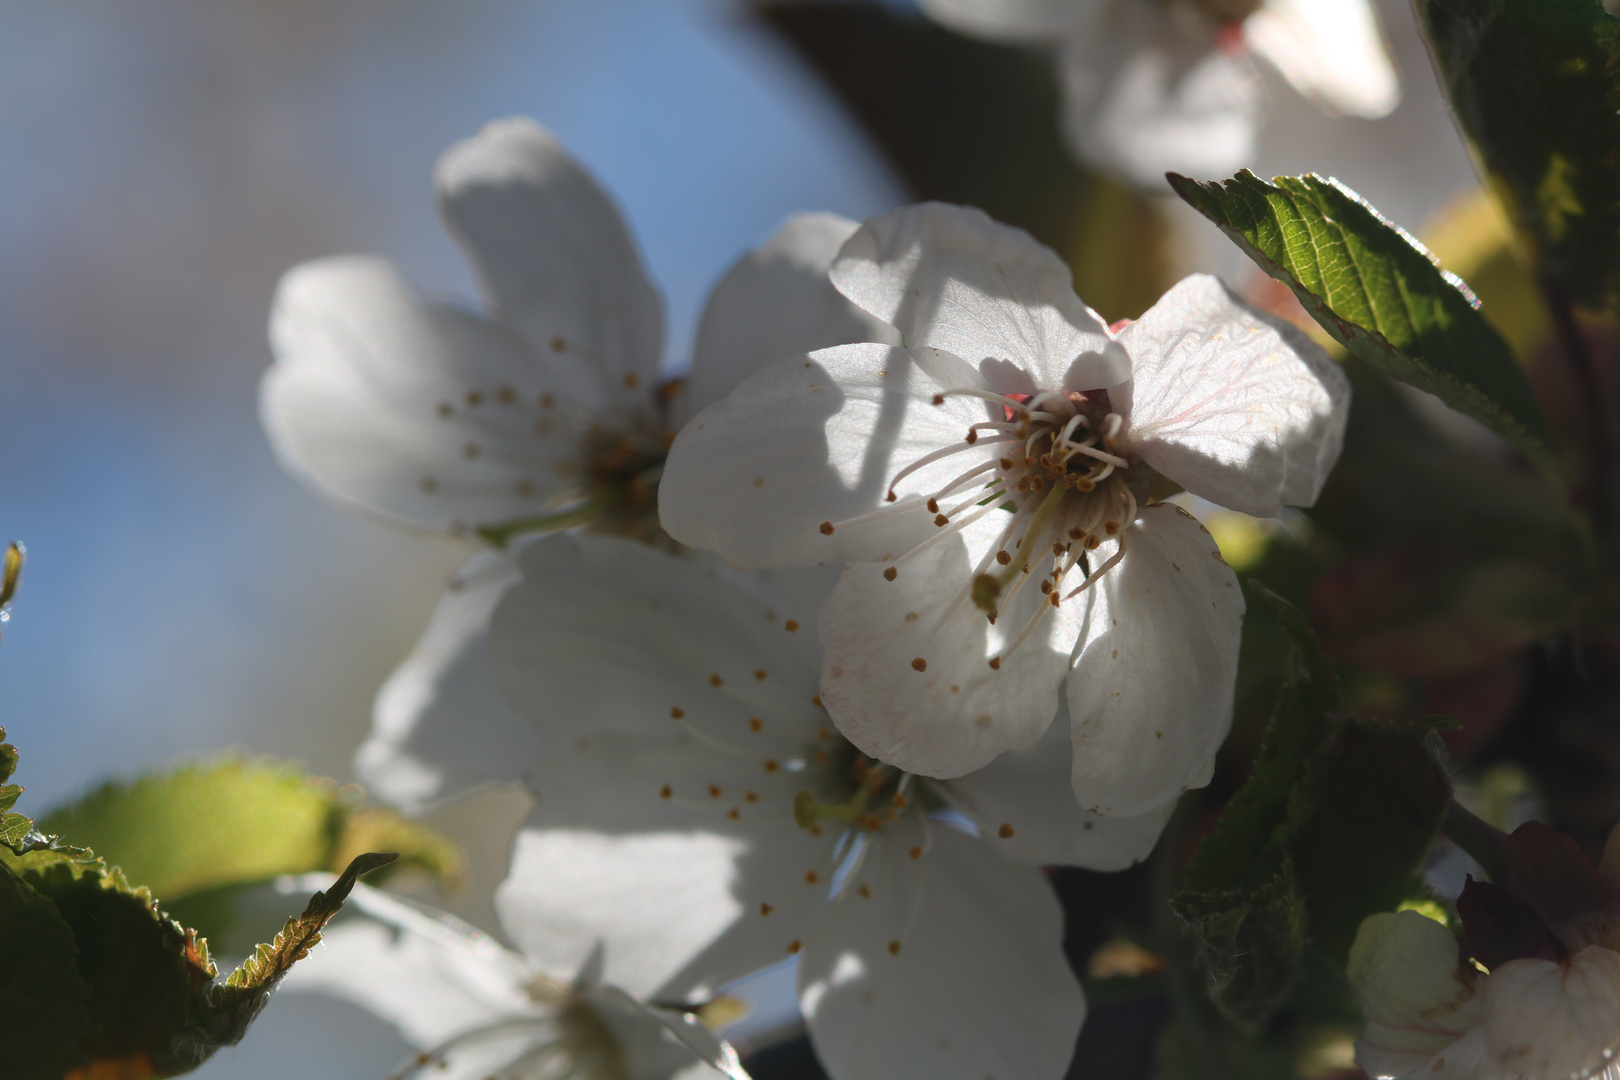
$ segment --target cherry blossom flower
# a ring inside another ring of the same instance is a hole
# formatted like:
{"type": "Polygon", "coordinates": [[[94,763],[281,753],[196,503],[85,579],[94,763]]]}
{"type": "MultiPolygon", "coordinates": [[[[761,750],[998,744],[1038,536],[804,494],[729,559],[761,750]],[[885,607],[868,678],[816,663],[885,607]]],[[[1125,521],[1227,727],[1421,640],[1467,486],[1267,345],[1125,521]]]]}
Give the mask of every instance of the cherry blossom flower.
{"type": "Polygon", "coordinates": [[[526,119],[497,121],[445,153],[434,172],[443,219],[471,262],[489,314],[419,296],[389,263],[371,256],[334,257],[303,264],[286,273],[276,294],[270,329],[276,360],[261,385],[262,421],[283,464],[316,489],[358,509],[410,527],[482,535],[499,543],[514,533],[587,525],[645,538],[655,538],[654,491],[668,441],[692,410],[725,393],[758,364],[809,347],[872,338],[874,324],[826,285],[825,266],[855,224],[825,213],[795,216],[771,241],[739,262],[716,288],[701,323],[689,382],[662,376],[663,305],[618,210],[596,182],[550,134],[526,119]]]}
{"type": "Polygon", "coordinates": [[[1600,865],[1595,868],[1567,838],[1536,822],[1517,829],[1504,846],[1505,880],[1501,884],[1471,881],[1456,905],[1466,933],[1461,943],[1447,927],[1413,911],[1375,915],[1362,922],[1346,968],[1366,1022],[1356,1046],[1357,1061],[1372,1078],[1502,1080],[1551,1080],[1620,1075],[1620,886],[1620,828],[1611,834],[1600,865]]]}
{"type": "MultiPolygon", "coordinates": [[[[656,1001],[703,1000],[744,974],[796,958],[800,1000],[816,1050],[836,1080],[918,1075],[979,1080],[984,1076],[1061,1077],[1085,1010],[1080,989],[1062,954],[1062,913],[1039,866],[1062,863],[1116,870],[1147,857],[1170,807],[1140,818],[1099,818],[1075,804],[1062,751],[1043,744],[952,782],[910,775],[866,757],[836,732],[817,698],[819,651],[808,620],[820,599],[812,588],[796,599],[772,582],[747,591],[701,561],[613,537],[560,535],[534,539],[514,555],[521,583],[502,587],[486,646],[507,712],[455,714],[473,760],[482,758],[512,715],[544,736],[544,746],[509,762],[538,801],[515,839],[510,875],[496,896],[503,927],[546,970],[575,971],[600,946],[603,979],[656,1001]]],[[[417,724],[449,731],[452,711],[427,694],[418,700],[417,724]]],[[[427,632],[450,642],[459,632],[448,623],[427,632]]],[[[453,739],[438,742],[453,759],[453,739]]]]}
{"type": "Polygon", "coordinates": [[[925,13],[952,29],[989,40],[1057,44],[1067,105],[1063,133],[1077,157],[1155,188],[1169,169],[1198,176],[1227,175],[1252,161],[1262,102],[1261,86],[1248,55],[1256,54],[1274,66],[1296,90],[1329,112],[1371,118],[1387,115],[1399,101],[1399,87],[1370,0],[921,0],[925,13]]]}
{"type": "Polygon", "coordinates": [[[955,778],[1038,742],[1052,721],[1066,676],[1075,794],[1096,814],[1142,815],[1206,781],[1230,720],[1243,596],[1208,532],[1180,508],[1152,502],[1159,475],[1196,495],[1255,516],[1313,502],[1341,446],[1349,387],[1341,370],[1296,328],[1241,301],[1213,277],[1190,276],[1117,335],[1073,293],[1069,270],[1051,250],[976,211],[930,203],[872,219],[844,245],[831,280],[851,300],[895,327],[905,347],[865,344],[825,349],[769,367],[694,418],[673,443],[659,495],[663,524],[676,540],[716,551],[737,568],[848,563],[818,622],[826,650],[820,695],[839,730],[864,754],[914,774],[955,778]]]}
{"type": "MultiPolygon", "coordinates": [[[[283,984],[286,992],[320,994],[353,1002],[393,1024],[419,1051],[394,1074],[394,1080],[430,1077],[447,1080],[749,1080],[733,1049],[690,1014],[651,1007],[589,976],[562,982],[487,936],[449,916],[360,885],[320,944],[283,984]]],[[[330,885],[330,874],[286,879],[275,886],[278,892],[308,891],[330,885]]]]}

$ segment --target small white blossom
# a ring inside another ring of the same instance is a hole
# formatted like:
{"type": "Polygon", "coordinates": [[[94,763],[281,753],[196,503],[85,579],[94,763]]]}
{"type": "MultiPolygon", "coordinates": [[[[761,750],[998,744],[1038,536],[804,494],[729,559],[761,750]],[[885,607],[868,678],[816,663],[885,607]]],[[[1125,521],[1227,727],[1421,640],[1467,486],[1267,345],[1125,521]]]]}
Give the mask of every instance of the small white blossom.
{"type": "Polygon", "coordinates": [[[261,384],[261,418],[279,457],[290,470],[328,496],[401,525],[504,540],[510,534],[588,524],[642,538],[655,537],[654,492],[668,441],[693,410],[722,395],[762,362],[821,345],[870,339],[875,326],[826,285],[826,264],[855,224],[827,214],[795,216],[767,245],[743,258],[717,287],[702,321],[688,382],[662,377],[663,307],[629,232],[609,197],[552,135],[526,119],[498,121],[445,153],[434,172],[443,219],[471,263],[489,314],[420,297],[384,259],[352,255],[298,265],[284,276],[276,296],[269,330],[276,360],[261,384]]]}
{"type": "Polygon", "coordinates": [[[1073,293],[1069,268],[1026,234],[969,209],[930,204],[876,217],[849,239],[832,268],[832,282],[852,301],[896,328],[905,347],[866,344],[827,349],[769,367],[693,419],[672,446],[659,496],[663,525],[676,540],[716,551],[738,568],[848,563],[819,621],[826,652],[820,691],[835,724],[864,753],[912,773],[955,778],[1038,742],[1053,720],[1066,676],[1075,794],[1097,815],[1143,815],[1207,780],[1230,720],[1243,596],[1208,532],[1177,507],[1149,502],[1156,473],[1200,497],[1258,516],[1313,502],[1342,445],[1349,384],[1336,364],[1294,327],[1241,301],[1213,277],[1190,276],[1117,336],[1073,293]]]}
{"type": "MultiPolygon", "coordinates": [[[[359,885],[317,948],[288,976],[285,991],[316,993],[351,1001],[394,1025],[419,1051],[394,1074],[394,1080],[670,1080],[748,1080],[732,1048],[687,1013],[654,1008],[590,977],[561,982],[525,958],[451,917],[359,885]]],[[[278,892],[305,892],[330,885],[331,875],[310,875],[278,883],[278,892]]]]}
{"type": "Polygon", "coordinates": [[[1388,114],[1399,101],[1399,83],[1382,41],[1374,8],[1367,0],[921,0],[925,12],[957,31],[992,40],[1057,44],[1066,101],[1064,135],[1081,160],[1122,173],[1137,183],[1158,188],[1167,170],[1203,177],[1225,175],[1251,163],[1262,104],[1261,87],[1248,54],[1257,54],[1278,69],[1294,88],[1329,112],[1372,118],[1388,114]]]}

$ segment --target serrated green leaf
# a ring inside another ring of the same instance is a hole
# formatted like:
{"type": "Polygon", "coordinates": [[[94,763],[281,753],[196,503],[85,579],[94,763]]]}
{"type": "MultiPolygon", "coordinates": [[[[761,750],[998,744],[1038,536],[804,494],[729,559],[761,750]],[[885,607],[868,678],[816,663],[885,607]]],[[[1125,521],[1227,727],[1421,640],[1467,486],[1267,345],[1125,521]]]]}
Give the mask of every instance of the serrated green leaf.
{"type": "Polygon", "coordinates": [[[1139,316],[1169,287],[1168,226],[1153,197],[1078,165],[1059,139],[1062,95],[1049,60],[1026,49],[994,44],[952,33],[927,18],[880,3],[826,3],[821,0],[772,0],[750,4],[752,15],[798,54],[841,102],[878,148],[915,201],[940,200],[980,207],[998,220],[1026,229],[1069,261],[1079,295],[1110,319],[1139,316]]]}
{"type": "Polygon", "coordinates": [[[142,778],[131,783],[109,783],[78,802],[42,817],[41,828],[92,848],[166,901],[175,901],[206,889],[324,868],[342,819],[331,788],[323,788],[292,768],[229,760],[142,778]]]}
{"type": "Polygon", "coordinates": [[[72,931],[52,902],[0,865],[0,1015],[10,1019],[14,1035],[0,1051],[0,1072],[15,1080],[60,1080],[84,1059],[82,1049],[94,1033],[89,1009],[90,991],[77,970],[77,948],[72,931]]]}
{"type": "Polygon", "coordinates": [[[1217,225],[1267,273],[1292,289],[1307,312],[1350,352],[1386,374],[1428,392],[1507,439],[1549,477],[1561,482],[1562,472],[1552,450],[1549,427],[1510,348],[1477,310],[1477,302],[1460,280],[1442,270],[1423,246],[1339,182],[1314,175],[1277,178],[1269,184],[1245,169],[1230,181],[1203,183],[1172,174],[1169,181],[1177,194],[1217,225]]]}
{"type": "Polygon", "coordinates": [[[1620,26],[1598,0],[1419,0],[1414,4],[1438,72],[1457,117],[1495,189],[1530,242],[1536,261],[1574,300],[1596,308],[1613,303],[1620,286],[1620,26]]]}

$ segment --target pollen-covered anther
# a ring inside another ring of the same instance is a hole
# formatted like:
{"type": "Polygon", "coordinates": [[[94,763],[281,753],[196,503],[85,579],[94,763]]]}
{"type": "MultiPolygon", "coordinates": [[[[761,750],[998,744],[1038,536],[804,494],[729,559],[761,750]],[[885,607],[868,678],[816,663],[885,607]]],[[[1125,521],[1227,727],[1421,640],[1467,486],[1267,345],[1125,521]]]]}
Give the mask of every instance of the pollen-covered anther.
{"type": "Polygon", "coordinates": [[[992,670],[1000,670],[1001,666],[1001,658],[998,656],[994,656],[989,659],[988,664],[992,670]]]}
{"type": "Polygon", "coordinates": [[[722,793],[722,789],[716,785],[710,785],[708,788],[708,792],[711,797],[717,799],[721,797],[722,793]]]}
{"type": "Polygon", "coordinates": [[[1005,550],[998,550],[995,556],[997,563],[1003,566],[1009,565],[1011,561],[1011,556],[1009,552],[1005,550]]]}
{"type": "Polygon", "coordinates": [[[911,667],[918,672],[925,672],[927,668],[927,660],[921,657],[916,657],[911,662],[911,667]]]}
{"type": "Polygon", "coordinates": [[[901,950],[901,942],[897,940],[891,940],[887,947],[890,954],[897,956],[901,950]]]}
{"type": "Polygon", "coordinates": [[[673,719],[679,720],[685,717],[684,710],[678,707],[671,707],[670,714],[673,719]]]}
{"type": "Polygon", "coordinates": [[[883,576],[885,580],[892,581],[896,580],[898,571],[896,566],[889,566],[883,572],[883,576]]]}
{"type": "Polygon", "coordinates": [[[829,521],[824,521],[819,527],[819,531],[824,535],[832,535],[835,530],[834,525],[829,521]]]}
{"type": "Polygon", "coordinates": [[[939,505],[936,498],[929,498],[925,504],[929,513],[939,514],[939,505]]]}
{"type": "Polygon", "coordinates": [[[1003,823],[998,830],[997,834],[1000,838],[1005,839],[1013,837],[1016,831],[1010,823],[1003,823]]]}
{"type": "Polygon", "coordinates": [[[949,524],[949,520],[944,514],[935,514],[934,523],[937,527],[943,527],[949,524]]]}

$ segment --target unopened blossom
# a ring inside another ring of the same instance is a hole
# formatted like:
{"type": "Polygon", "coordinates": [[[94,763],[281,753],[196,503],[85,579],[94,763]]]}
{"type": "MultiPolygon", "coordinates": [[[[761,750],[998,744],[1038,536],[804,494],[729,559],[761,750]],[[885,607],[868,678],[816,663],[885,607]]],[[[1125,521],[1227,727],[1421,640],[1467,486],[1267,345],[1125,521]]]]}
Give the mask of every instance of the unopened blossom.
{"type": "Polygon", "coordinates": [[[735,567],[848,564],[818,623],[825,650],[820,695],[839,730],[865,754],[914,774],[955,778],[1038,742],[1055,717],[1066,678],[1075,795],[1097,815],[1141,815],[1207,780],[1230,721],[1243,596],[1208,531],[1180,508],[1153,501],[1165,480],[1221,505],[1262,517],[1313,502],[1341,447],[1349,384],[1336,364],[1292,326],[1243,302],[1211,276],[1188,277],[1117,335],[1073,293],[1069,268],[1049,249],[974,210],[930,203],[872,219],[844,245],[830,276],[846,297],[894,327],[905,347],[863,344],[823,350],[770,367],[694,418],[673,444],[659,496],[663,525],[676,540],[717,551],[735,567]]]}
{"type": "MultiPolygon", "coordinates": [[[[284,992],[320,994],[353,1002],[394,1025],[419,1052],[402,1064],[390,1080],[719,1080],[749,1080],[732,1048],[687,1013],[652,1007],[590,977],[558,980],[524,957],[452,917],[359,885],[322,941],[284,984],[284,992]]],[[[279,891],[307,890],[330,885],[330,875],[310,875],[278,883],[279,891]]]]}
{"type": "Polygon", "coordinates": [[[276,296],[269,329],[276,358],[261,386],[261,416],[278,455],[289,469],[321,492],[371,514],[414,528],[481,535],[498,543],[516,533],[585,525],[644,538],[656,537],[655,489],[668,441],[692,410],[726,392],[762,361],[819,345],[870,338],[871,323],[825,284],[826,263],[855,224],[824,214],[796,216],[765,246],[742,259],[718,286],[703,317],[688,382],[663,375],[664,306],[622,217],[602,188],[552,135],[525,118],[497,121],[443,154],[434,173],[442,218],[472,265],[487,312],[422,297],[382,258],[349,255],[301,264],[285,274],[276,296]]]}
{"type": "Polygon", "coordinates": [[[1348,973],[1366,1025],[1356,1044],[1356,1062],[1374,1079],[1556,1080],[1620,1075],[1620,880],[1620,829],[1611,835],[1600,864],[1595,868],[1568,839],[1535,822],[1517,830],[1504,846],[1505,881],[1496,884],[1471,881],[1456,905],[1465,931],[1461,941],[1445,926],[1413,911],[1371,916],[1363,922],[1349,956],[1348,973]]]}
{"type": "Polygon", "coordinates": [[[1389,114],[1399,100],[1399,87],[1370,0],[922,0],[923,11],[954,30],[991,40],[1056,45],[1065,97],[1064,136],[1077,157],[1151,187],[1161,187],[1166,170],[1207,177],[1226,174],[1252,162],[1262,106],[1262,88],[1250,56],[1257,55],[1277,69],[1295,89],[1330,113],[1375,118],[1389,114]]]}
{"type": "MultiPolygon", "coordinates": [[[[834,1080],[890,1080],[898,1076],[1055,1078],[1064,1074],[1084,1012],[1081,991],[1062,953],[1062,914],[1040,865],[1129,866],[1149,853],[1169,807],[1140,819],[1099,819],[1074,803],[1064,756],[1043,745],[950,783],[905,773],[863,755],[835,730],[817,696],[820,654],[811,623],[816,599],[769,588],[771,600],[732,584],[702,562],[618,538],[569,535],[535,539],[516,555],[521,582],[506,590],[495,611],[488,649],[508,709],[545,738],[546,750],[512,762],[537,800],[514,842],[510,875],[496,896],[503,924],[525,953],[549,970],[575,970],[600,947],[603,979],[654,1001],[702,1001],[741,975],[796,958],[800,1000],[816,1050],[834,1080]]],[[[459,722],[477,747],[476,726],[505,724],[504,717],[463,712],[459,722]]],[[[426,724],[445,714],[422,702],[426,724]]]]}

